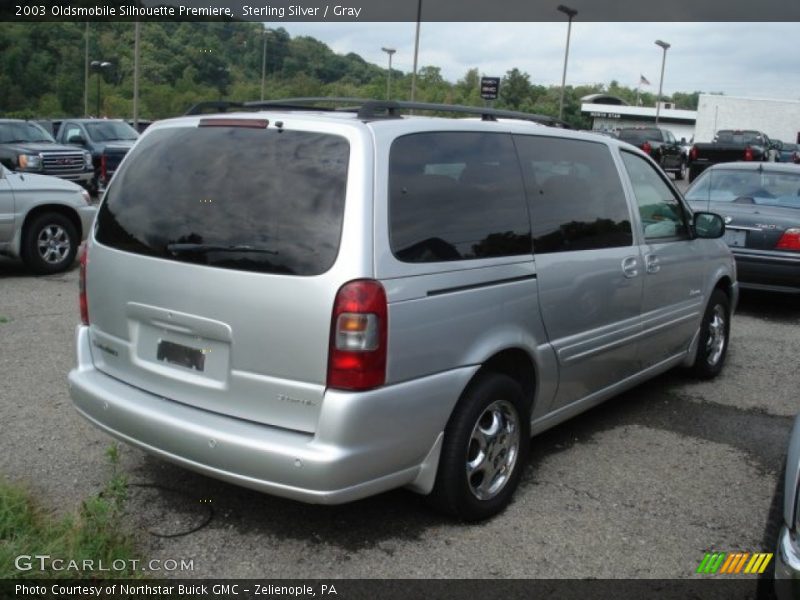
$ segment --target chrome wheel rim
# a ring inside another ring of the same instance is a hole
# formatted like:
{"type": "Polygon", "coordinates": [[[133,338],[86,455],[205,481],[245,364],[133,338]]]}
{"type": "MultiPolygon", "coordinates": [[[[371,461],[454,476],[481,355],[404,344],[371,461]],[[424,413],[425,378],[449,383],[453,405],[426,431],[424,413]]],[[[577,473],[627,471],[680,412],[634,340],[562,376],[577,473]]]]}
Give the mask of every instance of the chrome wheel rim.
{"type": "Polygon", "coordinates": [[[518,457],[520,441],[520,424],[518,412],[511,402],[504,400],[497,400],[486,408],[475,423],[468,443],[466,462],[466,476],[471,493],[479,500],[489,500],[497,496],[506,485],[514,469],[518,457]]]}
{"type": "Polygon", "coordinates": [[[719,362],[722,356],[724,350],[726,339],[726,316],[724,308],[720,305],[716,305],[713,310],[708,326],[708,333],[706,345],[706,349],[707,363],[711,366],[716,366],[719,362]]]}
{"type": "Polygon", "coordinates": [[[71,247],[71,243],[68,234],[64,228],[56,224],[51,224],[41,229],[37,241],[37,246],[39,254],[43,261],[49,264],[57,264],[64,261],[69,253],[71,247]]]}

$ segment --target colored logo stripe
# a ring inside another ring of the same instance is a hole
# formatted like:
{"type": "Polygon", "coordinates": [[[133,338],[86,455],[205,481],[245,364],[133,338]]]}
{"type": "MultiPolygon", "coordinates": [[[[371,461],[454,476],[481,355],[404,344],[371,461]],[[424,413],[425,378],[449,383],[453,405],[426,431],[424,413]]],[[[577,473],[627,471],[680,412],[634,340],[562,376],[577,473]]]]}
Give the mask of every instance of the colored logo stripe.
{"type": "Polygon", "coordinates": [[[738,574],[742,573],[749,574],[760,574],[764,572],[771,561],[773,557],[773,553],[760,553],[738,552],[728,553],[720,552],[718,553],[705,553],[704,557],[696,571],[697,573],[712,574],[738,574]]]}

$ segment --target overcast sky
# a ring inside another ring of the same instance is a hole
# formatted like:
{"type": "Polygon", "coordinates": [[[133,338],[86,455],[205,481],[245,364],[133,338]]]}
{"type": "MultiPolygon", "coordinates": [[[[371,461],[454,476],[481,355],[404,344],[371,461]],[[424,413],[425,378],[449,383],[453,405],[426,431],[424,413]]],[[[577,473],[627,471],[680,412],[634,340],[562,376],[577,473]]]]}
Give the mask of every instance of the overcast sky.
{"type": "MultiPolygon", "coordinates": [[[[641,74],[652,84],[642,90],[657,92],[663,51],[653,42],[658,38],[671,44],[667,54],[663,93],[702,91],[714,91],[736,96],[769,97],[800,100],[800,54],[797,50],[797,41],[800,37],[800,23],[585,23],[573,21],[567,79],[568,84],[608,83],[615,79],[622,85],[637,86],[641,74]]],[[[455,83],[469,68],[478,68],[484,76],[501,76],[514,67],[528,73],[533,84],[560,85],[567,26],[565,21],[558,23],[441,23],[423,22],[421,28],[419,66],[440,66],[446,79],[455,83]]],[[[356,52],[366,60],[384,66],[388,56],[379,49],[383,46],[397,48],[392,67],[411,73],[413,62],[415,23],[285,23],[281,25],[293,36],[309,35],[323,41],[338,53],[356,52]]]]}

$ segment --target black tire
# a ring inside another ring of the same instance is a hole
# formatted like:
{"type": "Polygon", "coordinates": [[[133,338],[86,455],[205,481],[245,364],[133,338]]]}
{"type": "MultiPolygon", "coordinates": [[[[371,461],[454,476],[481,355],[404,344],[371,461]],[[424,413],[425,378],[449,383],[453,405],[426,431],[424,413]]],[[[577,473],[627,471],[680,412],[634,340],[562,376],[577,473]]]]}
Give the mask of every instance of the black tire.
{"type": "Polygon", "coordinates": [[[436,508],[449,515],[465,521],[475,521],[492,517],[500,512],[509,504],[527,462],[530,440],[530,410],[520,385],[508,375],[488,372],[477,377],[463,393],[446,427],[435,485],[428,499],[436,508]],[[467,473],[470,458],[485,468],[476,468],[470,478],[467,473]],[[487,436],[489,422],[502,424],[497,433],[487,436]],[[480,439],[486,444],[480,449],[480,439]]]}
{"type": "Polygon", "coordinates": [[[716,377],[723,368],[728,349],[730,333],[730,318],[731,314],[729,297],[722,291],[718,289],[712,293],[702,321],[696,359],[691,371],[695,376],[702,379],[710,379],[716,377]]]}
{"type": "Polygon", "coordinates": [[[80,239],[75,226],[66,216],[58,213],[44,213],[33,218],[23,233],[22,248],[22,258],[29,269],[35,273],[43,275],[57,273],[65,270],[73,264],[80,243],[80,239]]]}
{"type": "Polygon", "coordinates": [[[674,177],[676,181],[681,181],[686,177],[687,167],[685,160],[682,159],[677,171],[675,171],[674,177]]]}

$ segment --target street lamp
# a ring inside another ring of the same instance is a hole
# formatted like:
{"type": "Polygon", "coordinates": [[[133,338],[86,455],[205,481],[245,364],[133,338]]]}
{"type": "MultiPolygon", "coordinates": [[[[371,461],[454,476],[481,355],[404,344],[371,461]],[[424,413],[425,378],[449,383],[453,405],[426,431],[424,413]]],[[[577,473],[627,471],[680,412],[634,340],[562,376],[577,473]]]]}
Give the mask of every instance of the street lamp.
{"type": "Polygon", "coordinates": [[[94,60],[90,64],[91,69],[96,72],[97,76],[96,97],[96,115],[99,119],[100,113],[100,84],[101,72],[103,69],[107,69],[113,67],[112,62],[94,60]]]}
{"type": "Polygon", "coordinates": [[[267,45],[267,31],[266,27],[263,27],[262,32],[263,43],[262,46],[262,54],[261,77],[261,82],[260,97],[261,101],[264,101],[265,91],[266,59],[267,45]]]}
{"type": "Polygon", "coordinates": [[[657,100],[657,108],[655,121],[655,125],[658,126],[659,122],[661,99],[663,82],[665,66],[666,52],[670,48],[670,44],[665,42],[661,40],[656,40],[655,44],[659,46],[663,49],[661,73],[659,84],[659,88],[657,100]]]}
{"type": "Polygon", "coordinates": [[[415,43],[413,61],[413,65],[410,100],[414,103],[416,92],[416,84],[418,60],[419,48],[420,29],[422,10],[422,0],[418,0],[415,37],[415,43]]]}
{"type": "Polygon", "coordinates": [[[382,47],[381,50],[388,54],[388,63],[387,86],[387,100],[390,100],[391,96],[391,88],[392,66],[392,56],[397,50],[393,48],[382,47]]]}
{"type": "Polygon", "coordinates": [[[568,27],[566,45],[562,79],[561,88],[559,114],[559,119],[563,120],[564,99],[565,93],[565,85],[568,59],[572,19],[578,14],[578,11],[564,5],[559,5],[557,8],[558,11],[564,13],[568,18],[568,27]]]}

